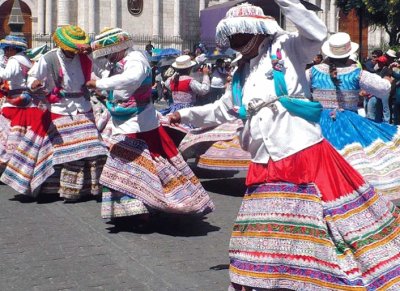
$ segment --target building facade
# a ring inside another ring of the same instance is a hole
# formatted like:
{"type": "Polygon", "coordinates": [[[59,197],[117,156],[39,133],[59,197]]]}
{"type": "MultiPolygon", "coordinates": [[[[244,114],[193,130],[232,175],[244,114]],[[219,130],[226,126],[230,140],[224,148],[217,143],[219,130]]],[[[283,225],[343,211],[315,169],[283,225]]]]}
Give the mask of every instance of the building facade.
{"type": "MultiPolygon", "coordinates": [[[[134,35],[138,48],[143,48],[150,39],[157,47],[175,47],[180,49],[191,48],[194,43],[199,40],[200,32],[200,22],[199,15],[201,10],[213,5],[220,4],[230,0],[101,0],[0,0],[0,38],[9,33],[7,22],[14,1],[19,1],[25,23],[23,29],[24,34],[32,40],[32,46],[50,42],[50,36],[59,25],[71,24],[80,26],[87,32],[94,35],[106,27],[121,27],[134,35]]],[[[335,33],[341,28],[340,24],[341,18],[339,11],[335,6],[335,0],[307,0],[323,10],[317,13],[326,24],[330,33],[335,33]]],[[[379,29],[371,30],[366,29],[368,49],[379,47],[388,40],[385,32],[379,29]]],[[[295,28],[287,21],[285,28],[290,31],[295,28]]]]}

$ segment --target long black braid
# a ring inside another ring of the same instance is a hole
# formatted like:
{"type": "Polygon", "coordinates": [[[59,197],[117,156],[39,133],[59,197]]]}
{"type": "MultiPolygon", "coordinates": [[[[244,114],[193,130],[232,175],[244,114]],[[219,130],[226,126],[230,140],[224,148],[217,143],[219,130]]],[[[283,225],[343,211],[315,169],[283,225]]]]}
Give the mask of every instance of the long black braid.
{"type": "Polygon", "coordinates": [[[335,63],[329,58],[328,64],[329,66],[329,71],[331,79],[334,84],[336,88],[336,90],[340,90],[339,85],[340,87],[341,81],[337,76],[338,72],[337,71],[337,67],[335,63]]]}

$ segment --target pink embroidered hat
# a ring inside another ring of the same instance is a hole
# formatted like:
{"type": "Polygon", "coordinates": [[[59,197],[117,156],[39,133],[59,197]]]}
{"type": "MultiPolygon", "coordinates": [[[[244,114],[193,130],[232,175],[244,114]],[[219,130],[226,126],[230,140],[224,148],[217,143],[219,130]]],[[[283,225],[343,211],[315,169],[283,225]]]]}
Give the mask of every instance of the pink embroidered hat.
{"type": "Polygon", "coordinates": [[[339,59],[348,57],[357,51],[359,47],[358,43],[351,42],[349,34],[342,32],[338,32],[338,33],[331,35],[328,40],[324,42],[321,49],[323,54],[331,58],[339,59]]]}
{"type": "Polygon", "coordinates": [[[243,3],[228,10],[224,19],[219,22],[216,29],[216,41],[219,46],[224,47],[230,46],[229,37],[235,34],[264,34],[273,35],[284,32],[282,29],[273,17],[264,15],[262,8],[248,3],[243,3]]]}

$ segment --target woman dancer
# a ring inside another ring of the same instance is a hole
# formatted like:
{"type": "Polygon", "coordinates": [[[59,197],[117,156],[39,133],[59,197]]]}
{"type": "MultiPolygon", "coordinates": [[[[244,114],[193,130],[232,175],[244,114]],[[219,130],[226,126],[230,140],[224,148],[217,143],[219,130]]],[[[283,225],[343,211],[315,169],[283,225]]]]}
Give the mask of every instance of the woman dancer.
{"type": "Polygon", "coordinates": [[[27,87],[28,70],[33,66],[31,62],[25,53],[27,46],[26,40],[22,37],[14,36],[11,35],[0,41],[0,47],[5,51],[5,55],[8,59],[7,64],[4,68],[0,68],[1,95],[3,95],[3,103],[1,107],[0,120],[0,170],[2,173],[11,156],[17,147],[22,138],[26,134],[27,128],[34,120],[41,118],[43,111],[37,108],[37,100],[33,99],[32,94],[27,87]]]}
{"type": "Polygon", "coordinates": [[[181,156],[173,142],[159,122],[158,115],[151,100],[151,68],[145,55],[132,49],[133,41],[131,36],[126,32],[118,28],[104,30],[92,44],[94,59],[105,56],[111,65],[110,76],[87,82],[87,87],[95,89],[107,90],[109,94],[106,105],[111,115],[113,135],[110,140],[110,153],[101,176],[101,184],[106,187],[103,193],[102,212],[102,218],[111,218],[147,214],[152,210],[156,210],[173,213],[200,214],[205,214],[213,210],[214,206],[207,193],[181,156]]]}
{"type": "Polygon", "coordinates": [[[239,96],[225,96],[213,104],[180,110],[171,116],[171,122],[191,122],[197,126],[221,123],[229,119],[236,103],[238,107],[238,114],[246,112],[248,117],[241,138],[241,143],[253,156],[246,180],[248,188],[234,225],[229,249],[231,290],[261,290],[279,288],[297,290],[394,290],[400,289],[400,220],[398,211],[394,205],[375,191],[339,154],[322,136],[318,121],[322,109],[321,104],[285,97],[285,95],[300,96],[307,87],[304,68],[307,60],[317,53],[326,35],[326,28],[317,16],[308,10],[297,0],[275,0],[287,19],[295,24],[299,32],[291,34],[284,32],[273,19],[264,16],[261,8],[245,4],[232,8],[217,27],[217,43],[229,45],[242,53],[249,69],[241,72],[247,77],[239,96]]]}
{"type": "Polygon", "coordinates": [[[390,199],[400,199],[400,135],[399,128],[386,123],[378,123],[357,114],[360,89],[379,98],[388,98],[391,86],[390,81],[375,74],[363,70],[356,66],[348,64],[348,59],[358,48],[358,44],[351,42],[350,37],[347,33],[340,32],[331,36],[322,46],[322,52],[328,57],[324,63],[312,67],[307,73],[311,86],[313,100],[321,103],[324,108],[320,122],[323,135],[339,152],[365,179],[390,199]]]}
{"type": "Polygon", "coordinates": [[[39,90],[44,89],[49,93],[46,98],[48,109],[41,118],[34,120],[30,128],[14,152],[0,180],[22,194],[29,195],[35,197],[40,193],[57,193],[66,201],[76,201],[86,195],[98,195],[102,192],[98,181],[108,151],[96,127],[88,90],[84,87],[85,81],[90,79],[92,68],[92,61],[86,56],[89,42],[89,36],[77,26],[69,25],[57,28],[53,36],[58,48],[47,53],[38,60],[29,72],[28,81],[28,87],[32,90],[39,90]]]}

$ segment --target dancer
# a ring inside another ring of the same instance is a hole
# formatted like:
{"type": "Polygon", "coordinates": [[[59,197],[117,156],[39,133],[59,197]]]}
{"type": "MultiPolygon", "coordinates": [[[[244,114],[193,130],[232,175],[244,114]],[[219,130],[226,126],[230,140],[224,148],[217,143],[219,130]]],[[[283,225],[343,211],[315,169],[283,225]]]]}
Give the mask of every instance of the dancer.
{"type": "Polygon", "coordinates": [[[364,178],[390,199],[400,199],[400,133],[398,127],[385,123],[378,123],[357,114],[360,89],[378,98],[384,98],[389,96],[391,85],[390,81],[375,74],[365,71],[354,65],[347,65],[348,58],[358,49],[358,44],[351,42],[350,37],[347,33],[340,32],[331,36],[322,47],[323,53],[328,57],[324,63],[312,67],[307,73],[311,85],[313,100],[321,103],[324,108],[320,122],[323,135],[339,152],[364,178]]]}
{"type": "Polygon", "coordinates": [[[25,38],[16,36],[9,35],[0,41],[0,48],[5,51],[5,56],[8,60],[6,66],[0,69],[1,95],[3,95],[3,102],[1,107],[0,120],[0,172],[3,172],[11,156],[26,132],[27,128],[35,119],[40,118],[43,112],[37,108],[37,100],[33,99],[31,92],[28,92],[27,84],[28,71],[33,65],[25,53],[27,46],[25,38]]]}
{"type": "MultiPolygon", "coordinates": [[[[194,106],[198,97],[205,96],[210,90],[210,85],[209,70],[206,65],[202,70],[203,79],[201,83],[189,75],[192,69],[196,64],[187,54],[176,58],[175,62],[171,64],[175,71],[174,75],[167,79],[164,86],[172,92],[172,104],[167,108],[159,111],[164,116],[167,114],[172,113],[180,109],[194,106]]],[[[180,127],[170,128],[167,118],[160,117],[160,121],[177,146],[188,132],[193,128],[190,124],[184,124],[180,127]]]]}
{"type": "Polygon", "coordinates": [[[28,80],[28,87],[33,90],[44,89],[50,92],[46,99],[49,110],[45,112],[42,118],[34,121],[11,158],[1,178],[3,182],[9,185],[20,193],[36,197],[39,193],[53,193],[58,192],[65,201],[76,201],[85,195],[97,195],[101,193],[99,178],[108,150],[101,138],[94,122],[94,118],[88,92],[84,87],[85,81],[90,79],[92,61],[85,55],[89,42],[89,36],[77,26],[70,25],[57,28],[53,36],[54,41],[58,47],[44,55],[30,70],[28,80]]]}
{"type": "Polygon", "coordinates": [[[264,16],[261,8],[246,4],[229,9],[226,17],[217,25],[217,42],[229,45],[243,54],[248,69],[241,94],[225,95],[213,104],[183,109],[171,115],[171,123],[179,121],[192,123],[198,126],[221,123],[229,119],[236,103],[239,114],[246,110],[248,118],[241,136],[241,143],[252,154],[252,161],[246,178],[247,190],[234,225],[229,249],[231,290],[261,290],[277,288],[300,290],[394,290],[400,289],[400,267],[399,250],[400,220],[398,211],[394,205],[375,191],[339,154],[322,136],[318,122],[322,107],[317,103],[291,98],[284,95],[303,95],[308,87],[304,69],[307,61],[318,51],[327,33],[326,27],[314,13],[309,11],[297,0],[275,0],[287,19],[296,25],[298,33],[285,33],[272,18],[264,16]]]}
{"type": "Polygon", "coordinates": [[[94,58],[106,57],[113,66],[109,77],[87,82],[87,86],[94,89],[109,90],[109,95],[106,104],[111,115],[113,136],[110,141],[111,147],[109,156],[101,176],[101,183],[106,187],[103,193],[102,212],[102,218],[112,218],[142,214],[147,214],[152,210],[156,210],[174,213],[199,214],[205,214],[213,210],[214,206],[207,193],[181,156],[174,144],[163,128],[159,125],[158,114],[151,101],[151,68],[145,55],[141,52],[132,49],[133,41],[131,36],[126,32],[118,28],[104,30],[92,44],[94,58]]]}
{"type": "Polygon", "coordinates": [[[209,68],[206,66],[202,69],[203,79],[201,83],[197,81],[189,75],[192,68],[196,64],[187,54],[176,58],[175,62],[172,65],[175,71],[174,75],[166,80],[165,85],[172,93],[173,102],[169,108],[159,111],[164,115],[174,112],[180,109],[194,106],[198,96],[204,96],[209,92],[210,88],[209,68]]]}
{"type": "MultiPolygon", "coordinates": [[[[243,121],[239,117],[217,126],[210,128],[197,128],[192,130],[187,133],[179,145],[179,149],[185,158],[196,157],[196,166],[203,169],[218,171],[243,171],[247,170],[250,163],[251,157],[249,153],[241,148],[238,135],[243,128],[243,121]]],[[[231,93],[239,87],[229,85],[226,90],[226,94],[230,95],[231,93]]],[[[235,61],[242,64],[240,55],[235,61]]],[[[237,70],[238,66],[234,69],[237,70]]]]}

